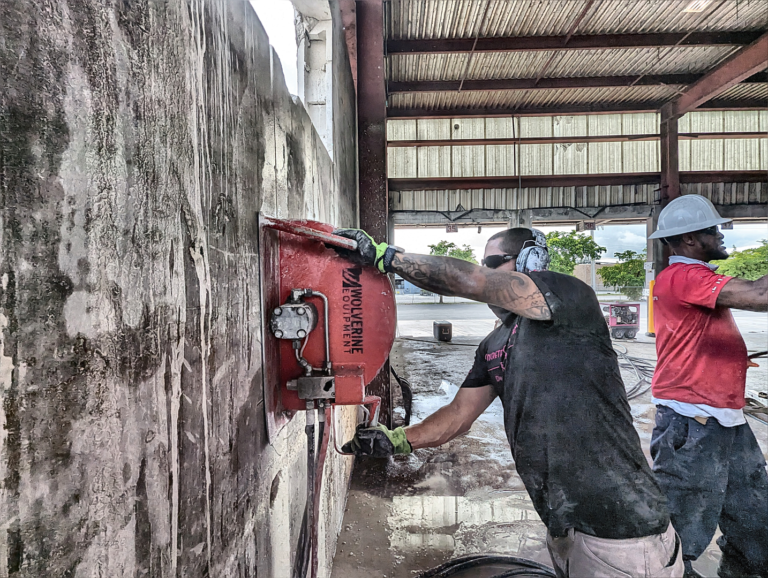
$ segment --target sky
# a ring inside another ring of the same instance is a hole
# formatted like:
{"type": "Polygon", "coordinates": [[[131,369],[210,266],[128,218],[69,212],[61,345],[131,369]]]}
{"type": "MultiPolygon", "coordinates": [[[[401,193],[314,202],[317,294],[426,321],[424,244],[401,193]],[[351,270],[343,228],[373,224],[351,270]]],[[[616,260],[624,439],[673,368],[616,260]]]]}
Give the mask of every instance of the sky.
{"type": "Polygon", "coordinates": [[[249,0],[254,8],[269,37],[271,44],[280,58],[287,87],[291,95],[298,95],[297,67],[297,48],[294,24],[294,9],[292,3],[288,0],[249,0]]]}
{"type": "MultiPolygon", "coordinates": [[[[460,227],[457,233],[446,233],[444,228],[396,228],[394,243],[410,252],[429,254],[428,244],[437,244],[441,240],[451,241],[460,246],[467,244],[472,247],[478,260],[482,257],[485,244],[488,238],[506,227],[491,227],[483,226],[479,234],[477,226],[460,227]]],[[[604,255],[606,261],[613,260],[614,253],[629,250],[640,252],[646,247],[646,225],[606,225],[595,231],[595,241],[607,249],[604,255]]],[[[730,253],[735,245],[738,250],[758,246],[761,239],[768,239],[768,222],[758,224],[734,224],[734,230],[723,230],[725,245],[730,253]]],[[[566,231],[573,230],[573,227],[543,227],[538,227],[544,234],[555,230],[566,231]]]]}

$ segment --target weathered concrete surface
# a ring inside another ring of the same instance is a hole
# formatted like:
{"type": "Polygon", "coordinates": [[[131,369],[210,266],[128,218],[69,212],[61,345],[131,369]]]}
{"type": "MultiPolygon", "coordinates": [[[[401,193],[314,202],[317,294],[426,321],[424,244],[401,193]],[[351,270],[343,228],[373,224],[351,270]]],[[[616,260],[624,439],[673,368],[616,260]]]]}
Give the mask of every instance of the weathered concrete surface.
{"type": "MultiPolygon", "coordinates": [[[[267,444],[262,400],[256,210],[282,217],[311,217],[347,227],[356,224],[354,92],[338,10],[334,8],[335,100],[334,146],[337,162],[332,164],[304,109],[292,101],[263,28],[246,0],[5,0],[0,6],[0,371],[0,576],[288,576],[304,506],[306,465],[303,415],[292,420],[272,447],[267,444]]],[[[326,575],[335,545],[350,464],[333,455],[326,466],[320,559],[326,575]]],[[[339,427],[349,429],[352,416],[348,411],[339,427]]]]}

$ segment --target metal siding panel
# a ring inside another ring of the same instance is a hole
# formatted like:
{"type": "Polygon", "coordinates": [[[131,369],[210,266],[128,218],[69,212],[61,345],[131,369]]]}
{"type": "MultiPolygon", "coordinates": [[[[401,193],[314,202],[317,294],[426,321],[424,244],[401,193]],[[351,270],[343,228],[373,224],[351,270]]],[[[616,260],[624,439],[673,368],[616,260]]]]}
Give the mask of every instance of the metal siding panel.
{"type": "Polygon", "coordinates": [[[768,132],[768,110],[760,110],[759,113],[759,130],[762,132],[768,132]]]}
{"type": "Polygon", "coordinates": [[[644,134],[659,134],[659,119],[657,113],[628,113],[622,115],[622,130],[621,134],[627,135],[644,134]]]}
{"type": "Polygon", "coordinates": [[[577,116],[553,116],[553,136],[587,136],[588,132],[587,115],[581,115],[577,116]]]}
{"type": "Polygon", "coordinates": [[[760,163],[759,170],[768,170],[768,139],[760,139],[760,163]]]}
{"type": "Polygon", "coordinates": [[[723,128],[724,132],[756,132],[760,130],[760,111],[723,111],[723,128]]]}
{"type": "Polygon", "coordinates": [[[481,118],[460,118],[460,119],[451,119],[451,139],[481,139],[485,138],[485,119],[481,118]]]}
{"type": "Polygon", "coordinates": [[[692,141],[688,140],[679,140],[678,143],[678,155],[679,171],[688,171],[692,170],[691,167],[691,145],[690,147],[692,141]]]}
{"type": "Polygon", "coordinates": [[[533,144],[531,145],[521,145],[520,150],[520,172],[524,175],[553,175],[553,144],[533,144]]]}
{"type": "Polygon", "coordinates": [[[765,139],[728,139],[724,141],[724,170],[760,170],[760,141],[765,139]]]}
{"type": "Polygon", "coordinates": [[[387,138],[389,141],[404,140],[416,140],[416,120],[389,120],[387,123],[387,138]]]}
{"type": "Polygon", "coordinates": [[[515,155],[515,145],[486,145],[486,176],[503,176],[516,175],[517,171],[515,155]]]}
{"type": "Polygon", "coordinates": [[[588,115],[588,136],[609,135],[618,135],[622,134],[622,114],[605,114],[603,115],[588,115]]]}
{"type": "Polygon", "coordinates": [[[724,141],[721,139],[713,139],[711,140],[695,141],[690,141],[690,170],[693,171],[707,171],[711,170],[716,171],[723,170],[724,141]]]}
{"type": "Polygon", "coordinates": [[[541,117],[520,117],[519,120],[520,135],[522,138],[535,137],[553,137],[552,131],[553,119],[551,116],[543,116],[541,117]]]}
{"type": "Polygon", "coordinates": [[[609,142],[607,143],[588,143],[588,150],[589,174],[601,173],[622,173],[622,142],[609,142]]]}
{"type": "Polygon", "coordinates": [[[554,145],[554,174],[587,174],[587,165],[588,149],[586,143],[562,143],[554,145]]]}
{"type": "Polygon", "coordinates": [[[418,177],[446,177],[451,175],[451,154],[450,147],[421,147],[417,149],[418,151],[418,177]]]}
{"type": "Polygon", "coordinates": [[[452,146],[452,172],[454,177],[485,176],[485,146],[452,146]]]}
{"type": "Polygon", "coordinates": [[[659,147],[659,141],[641,141],[637,142],[626,142],[620,143],[622,147],[623,167],[621,172],[627,173],[644,172],[656,172],[660,171],[659,147]]]}
{"type": "Polygon", "coordinates": [[[723,111],[696,111],[689,113],[690,121],[690,132],[698,133],[715,132],[723,132],[723,111]]]}
{"type": "Polygon", "coordinates": [[[686,133],[691,132],[691,118],[689,112],[678,119],[678,132],[686,133]]]}
{"type": "Polygon", "coordinates": [[[450,119],[419,119],[417,122],[417,136],[418,140],[447,140],[451,138],[451,124],[450,119]]]}
{"type": "Polygon", "coordinates": [[[485,129],[486,138],[517,138],[519,136],[519,129],[518,118],[514,117],[504,117],[502,118],[489,118],[485,119],[486,128],[485,129]]]}
{"type": "Polygon", "coordinates": [[[388,178],[413,178],[417,177],[417,149],[414,147],[391,147],[387,149],[388,165],[388,178]]]}

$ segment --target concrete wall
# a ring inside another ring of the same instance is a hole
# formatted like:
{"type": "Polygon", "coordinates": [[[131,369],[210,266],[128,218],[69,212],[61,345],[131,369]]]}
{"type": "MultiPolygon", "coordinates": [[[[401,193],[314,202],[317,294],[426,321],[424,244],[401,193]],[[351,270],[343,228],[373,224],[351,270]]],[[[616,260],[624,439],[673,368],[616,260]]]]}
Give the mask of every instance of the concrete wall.
{"type": "MultiPolygon", "coordinates": [[[[301,104],[294,103],[285,88],[280,65],[253,10],[245,0],[4,0],[0,6],[0,195],[0,576],[233,576],[288,577],[304,506],[306,456],[303,415],[295,417],[272,447],[267,443],[262,399],[256,210],[282,217],[310,217],[346,226],[356,224],[354,91],[338,11],[334,7],[334,145],[337,160],[333,164],[301,104]]],[[[332,455],[327,463],[321,519],[321,575],[327,575],[343,508],[350,463],[332,455]]],[[[350,431],[353,412],[346,412],[339,427],[350,431]]]]}

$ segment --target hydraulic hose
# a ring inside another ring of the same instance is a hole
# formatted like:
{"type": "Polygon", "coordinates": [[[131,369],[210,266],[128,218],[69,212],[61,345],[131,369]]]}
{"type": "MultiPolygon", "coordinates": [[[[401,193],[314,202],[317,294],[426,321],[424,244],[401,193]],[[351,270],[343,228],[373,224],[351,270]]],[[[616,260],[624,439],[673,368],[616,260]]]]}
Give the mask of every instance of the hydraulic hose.
{"type": "Polygon", "coordinates": [[[321,405],[318,415],[319,426],[318,429],[318,439],[320,443],[314,478],[314,497],[312,506],[313,510],[313,523],[310,527],[311,545],[311,578],[317,578],[318,568],[319,516],[322,483],[324,467],[328,447],[331,428],[326,426],[326,422],[329,422],[331,418],[331,406],[323,408],[321,405]]]}
{"type": "Polygon", "coordinates": [[[312,534],[316,533],[315,526],[315,510],[314,506],[315,486],[315,409],[308,409],[306,413],[306,421],[305,432],[307,436],[307,498],[302,526],[299,537],[299,545],[294,563],[293,578],[306,578],[309,574],[312,557],[312,534]]]}
{"type": "Polygon", "coordinates": [[[541,576],[551,578],[555,578],[556,574],[552,568],[543,564],[527,559],[513,556],[497,555],[470,555],[451,560],[437,567],[420,574],[418,578],[447,578],[464,571],[491,565],[503,564],[520,566],[521,567],[502,571],[490,578],[504,578],[534,576],[541,576]]]}

